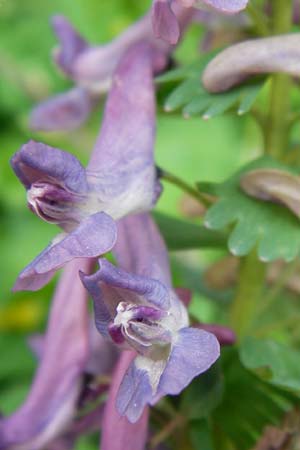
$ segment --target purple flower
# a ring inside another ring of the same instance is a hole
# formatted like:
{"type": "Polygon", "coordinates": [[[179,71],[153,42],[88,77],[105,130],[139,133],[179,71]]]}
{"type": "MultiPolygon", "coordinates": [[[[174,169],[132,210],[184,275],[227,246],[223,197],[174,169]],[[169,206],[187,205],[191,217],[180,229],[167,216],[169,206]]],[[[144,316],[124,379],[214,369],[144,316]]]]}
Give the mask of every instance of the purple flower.
{"type": "Polygon", "coordinates": [[[96,325],[102,336],[110,336],[115,343],[135,350],[138,354],[128,369],[120,386],[116,400],[116,405],[119,413],[126,416],[130,422],[134,423],[140,418],[146,405],[155,403],[162,396],[168,394],[179,394],[191,381],[194,377],[205,371],[215,362],[219,355],[219,343],[214,335],[203,330],[189,327],[187,311],[171,286],[168,257],[165,245],[154,223],[148,213],[126,218],[119,223],[119,234],[115,252],[120,268],[114,266],[104,259],[99,260],[100,269],[93,275],[81,275],[82,281],[92,296],[94,303],[96,325]]]}
{"type": "MultiPolygon", "coordinates": [[[[62,16],[55,16],[52,21],[53,28],[60,42],[59,48],[55,50],[54,55],[55,62],[65,74],[75,82],[75,87],[68,91],[42,103],[33,110],[30,120],[31,129],[50,131],[55,130],[62,130],[75,128],[81,124],[88,116],[99,96],[108,90],[111,84],[114,72],[123,54],[133,45],[144,40],[152,47],[153,73],[161,71],[167,64],[172,47],[159,39],[156,39],[153,35],[150,16],[146,15],[110,43],[93,47],[87,44],[84,40],[74,29],[67,19],[62,16]]],[[[178,16],[178,20],[184,28],[186,12],[183,17],[178,16]]]]}
{"type": "Polygon", "coordinates": [[[204,1],[196,0],[153,0],[152,11],[152,21],[154,33],[157,38],[160,38],[169,43],[174,45],[178,42],[180,35],[180,27],[177,19],[178,9],[187,8],[207,6],[219,12],[226,14],[234,14],[246,8],[248,0],[202,0],[204,1]]]}
{"type": "Polygon", "coordinates": [[[93,260],[74,261],[68,264],[63,274],[54,297],[47,330],[45,337],[34,340],[34,347],[40,359],[39,366],[29,394],[23,405],[12,416],[0,419],[0,449],[11,450],[40,450],[54,441],[64,442],[65,446],[61,447],[54,446],[48,448],[72,448],[67,445],[84,429],[89,428],[100,420],[101,412],[99,408],[90,413],[79,421],[73,422],[78,409],[86,396],[86,387],[84,382],[86,374],[97,377],[112,372],[117,356],[112,345],[101,337],[99,333],[95,334],[95,327],[89,329],[89,318],[87,304],[87,293],[77,276],[79,269],[84,267],[88,272],[92,269],[93,260]],[[94,364],[97,357],[97,365],[94,364]]]}
{"type": "Polygon", "coordinates": [[[141,43],[130,48],[118,66],[106,106],[101,133],[97,141],[88,166],[85,170],[78,160],[72,155],[44,144],[31,141],[23,146],[13,157],[11,161],[13,169],[27,190],[28,205],[33,212],[46,221],[59,225],[64,231],[31,263],[21,272],[14,289],[36,290],[48,282],[56,270],[75,257],[95,257],[110,251],[115,244],[117,233],[115,220],[131,213],[148,210],[152,207],[160,191],[153,159],[153,152],[155,132],[155,111],[154,90],[152,76],[152,50],[147,44],[141,43]]]}

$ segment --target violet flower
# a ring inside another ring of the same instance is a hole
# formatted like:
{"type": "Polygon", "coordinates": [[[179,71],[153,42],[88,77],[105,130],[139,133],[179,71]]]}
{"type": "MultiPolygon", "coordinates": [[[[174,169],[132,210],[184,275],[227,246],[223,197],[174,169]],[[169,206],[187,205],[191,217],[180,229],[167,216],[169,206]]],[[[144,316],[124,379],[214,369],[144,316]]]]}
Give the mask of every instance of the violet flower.
{"type": "MultiPolygon", "coordinates": [[[[60,47],[54,51],[54,58],[56,63],[69,79],[70,77],[74,82],[76,86],[69,91],[47,100],[36,107],[31,114],[30,125],[32,129],[45,131],[70,129],[78,127],[87,117],[99,97],[110,88],[113,74],[122,56],[132,45],[143,40],[147,42],[152,47],[153,55],[153,70],[155,74],[165,68],[173,47],[158,39],[153,36],[150,16],[146,15],[109,43],[92,47],[79,35],[64,16],[55,16],[52,20],[54,31],[60,42],[60,47]]],[[[179,10],[178,19],[182,31],[187,24],[190,12],[179,10]]]]}
{"type": "Polygon", "coordinates": [[[185,8],[189,9],[199,7],[207,6],[219,12],[226,14],[235,14],[246,8],[248,0],[202,0],[204,1],[196,0],[153,0],[152,9],[152,21],[154,33],[157,38],[160,38],[171,44],[175,45],[178,41],[180,36],[180,27],[178,23],[176,12],[176,8],[185,8]]]}
{"type": "Polygon", "coordinates": [[[75,157],[58,149],[52,148],[44,144],[31,141],[23,146],[12,158],[11,163],[16,174],[27,190],[28,205],[33,212],[46,221],[57,224],[64,230],[41,254],[22,271],[15,285],[14,290],[35,290],[47,283],[57,269],[74,258],[83,257],[95,257],[110,251],[115,244],[117,233],[115,220],[128,214],[151,209],[160,191],[153,159],[153,152],[155,132],[155,105],[152,75],[153,52],[149,45],[141,43],[130,48],[119,64],[107,102],[101,132],[86,170],[75,157]]]}
{"type": "Polygon", "coordinates": [[[203,330],[189,327],[187,311],[171,286],[168,257],[165,245],[154,223],[148,214],[141,214],[136,216],[128,217],[119,223],[119,236],[115,251],[120,268],[114,266],[104,259],[99,260],[100,269],[91,276],[81,274],[82,281],[94,300],[95,317],[98,330],[105,336],[110,336],[115,343],[135,350],[138,354],[128,369],[120,386],[116,400],[118,414],[125,415],[132,424],[140,418],[146,405],[153,404],[166,394],[179,394],[191,381],[194,377],[205,371],[215,362],[219,355],[219,343],[214,335],[203,330]]]}

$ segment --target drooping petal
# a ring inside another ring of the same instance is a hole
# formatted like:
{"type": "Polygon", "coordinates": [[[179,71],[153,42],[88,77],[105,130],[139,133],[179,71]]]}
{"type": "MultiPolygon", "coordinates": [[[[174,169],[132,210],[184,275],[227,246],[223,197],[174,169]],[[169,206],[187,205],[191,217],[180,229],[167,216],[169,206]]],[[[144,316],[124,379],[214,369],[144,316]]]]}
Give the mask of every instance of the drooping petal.
{"type": "Polygon", "coordinates": [[[296,33],[245,41],[231,46],[220,53],[208,64],[203,74],[202,81],[207,90],[214,93],[225,91],[238,84],[253,75],[268,73],[282,72],[298,77],[300,76],[300,33],[296,33]]]}
{"type": "Polygon", "coordinates": [[[179,331],[177,340],[174,344],[165,369],[160,379],[158,387],[158,393],[162,395],[167,394],[178,394],[191,382],[193,378],[208,370],[211,365],[216,361],[220,354],[220,346],[218,341],[214,335],[205,331],[193,328],[184,328],[179,331]]]}
{"type": "Polygon", "coordinates": [[[162,39],[170,44],[174,45],[178,42],[180,34],[180,30],[176,16],[172,10],[170,0],[154,0],[152,8],[152,16],[153,30],[156,37],[162,39]]]}
{"type": "Polygon", "coordinates": [[[77,83],[98,93],[106,92],[111,85],[113,74],[122,57],[131,46],[138,42],[145,41],[149,42],[155,52],[152,56],[152,65],[154,73],[163,70],[167,63],[171,47],[162,41],[155,38],[153,33],[150,16],[146,15],[129,27],[109,43],[88,48],[88,49],[78,56],[74,64],[73,73],[73,77],[77,83]]]}
{"type": "Polygon", "coordinates": [[[256,169],[242,175],[240,181],[240,185],[244,192],[253,197],[264,201],[268,201],[282,204],[292,211],[297,217],[300,217],[300,199],[299,195],[300,189],[300,177],[283,170],[271,169],[256,169]]]}
{"type": "MultiPolygon", "coordinates": [[[[202,2],[211,7],[217,10],[226,14],[233,14],[237,13],[246,8],[247,5],[249,0],[202,0],[202,2]]],[[[196,3],[199,1],[197,0],[194,2],[196,3]]]]}
{"type": "Polygon", "coordinates": [[[115,405],[118,412],[121,416],[127,416],[123,418],[132,424],[140,422],[145,415],[146,409],[146,405],[150,403],[152,396],[152,388],[149,380],[147,371],[139,369],[136,364],[136,357],[134,360],[135,352],[122,352],[120,360],[120,365],[122,362],[122,376],[119,374],[119,382],[115,392],[115,405]]]}
{"type": "Polygon", "coordinates": [[[124,269],[135,274],[157,279],[167,286],[171,286],[171,280],[168,253],[165,244],[155,223],[149,214],[144,213],[137,215],[128,216],[118,222],[118,238],[114,250],[119,266],[124,269]]]}
{"type": "Polygon", "coordinates": [[[76,193],[84,193],[88,190],[85,171],[80,162],[71,154],[49,146],[32,140],[23,145],[19,151],[15,153],[11,160],[11,164],[14,171],[20,180],[28,190],[35,181],[44,180],[48,178],[55,182],[63,184],[69,190],[76,193]]]}
{"type": "Polygon", "coordinates": [[[115,185],[119,192],[128,192],[129,199],[135,204],[135,208],[145,209],[151,207],[155,197],[156,175],[153,156],[155,129],[155,107],[152,68],[151,47],[145,43],[139,43],[129,49],[123,57],[115,74],[113,85],[106,104],[102,128],[90,160],[87,170],[93,173],[101,173],[101,177],[107,177],[107,185],[115,185]]]}
{"type": "Polygon", "coordinates": [[[57,15],[52,18],[52,24],[54,31],[58,38],[60,42],[60,47],[55,51],[54,58],[56,62],[66,74],[72,74],[73,64],[77,56],[78,57],[80,53],[84,51],[88,46],[84,39],[80,36],[70,23],[65,17],[61,15],[57,15]]]}
{"type": "Polygon", "coordinates": [[[121,416],[116,407],[116,399],[119,394],[119,387],[126,372],[135,355],[134,352],[124,351],[120,357],[120,359],[113,376],[109,394],[104,413],[102,425],[102,429],[101,450],[122,450],[126,449],[135,450],[144,450],[146,443],[148,423],[148,407],[145,408],[139,420],[134,424],[129,422],[126,416],[121,416]]]}
{"type": "Polygon", "coordinates": [[[32,111],[29,124],[32,130],[48,131],[71,130],[81,125],[87,118],[91,111],[93,104],[93,100],[87,91],[82,88],[76,87],[62,94],[53,97],[37,105],[32,111]]]}
{"type": "Polygon", "coordinates": [[[85,257],[94,258],[111,250],[115,243],[117,234],[116,224],[107,214],[100,212],[87,217],[75,230],[68,234],[58,241],[52,243],[25,268],[20,274],[14,287],[14,291],[21,290],[38,290],[49,281],[57,270],[72,259],[85,257]]]}
{"type": "Polygon", "coordinates": [[[64,272],[55,295],[49,321],[41,362],[36,374],[31,390],[25,402],[18,411],[9,417],[0,420],[0,448],[7,450],[11,449],[18,450],[39,450],[64,430],[71,420],[74,413],[81,386],[81,377],[88,358],[88,324],[87,295],[77,276],[79,269],[84,268],[88,273],[91,264],[90,260],[77,260],[70,263],[64,272]]]}

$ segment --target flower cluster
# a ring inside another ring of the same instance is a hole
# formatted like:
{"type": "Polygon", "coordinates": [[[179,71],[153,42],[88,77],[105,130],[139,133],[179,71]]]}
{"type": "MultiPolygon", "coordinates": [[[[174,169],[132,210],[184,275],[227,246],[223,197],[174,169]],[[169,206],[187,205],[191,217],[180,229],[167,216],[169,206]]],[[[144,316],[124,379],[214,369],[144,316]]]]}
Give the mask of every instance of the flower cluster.
{"type": "MultiPolygon", "coordinates": [[[[49,281],[57,269],[66,266],[53,302],[46,336],[33,341],[40,363],[28,399],[14,415],[0,420],[0,449],[10,449],[71,448],[78,434],[102,425],[102,448],[106,450],[126,448],[140,450],[144,447],[147,431],[148,405],[153,405],[167,394],[178,395],[194,378],[208,369],[218,359],[223,335],[226,343],[234,341],[234,336],[218,327],[190,326],[186,305],[172,285],[167,248],[149,213],[162,191],[154,161],[155,122],[155,104],[154,75],[166,67],[170,53],[179,39],[179,35],[191,20],[197,1],[154,0],[152,10],[152,17],[148,14],[108,45],[90,47],[63,17],[54,17],[53,25],[61,45],[54,53],[55,61],[76,86],[70,91],[40,105],[32,112],[31,127],[47,130],[76,127],[85,119],[101,93],[109,88],[101,131],[86,168],[71,154],[39,142],[29,141],[11,159],[12,168],[26,189],[28,206],[32,212],[45,221],[58,225],[63,231],[19,274],[14,290],[38,290],[49,281]],[[107,402],[84,414],[83,407],[107,388],[100,376],[113,372],[107,402]],[[88,292],[93,299],[96,328],[89,319],[87,304],[88,292]],[[104,255],[113,250],[117,266],[109,262],[104,255]],[[100,269],[92,273],[97,257],[100,269]],[[114,436],[114,426],[119,426],[118,436],[114,436]]],[[[223,1],[206,0],[206,4],[227,13],[237,12],[246,6],[247,0],[223,1]]]]}

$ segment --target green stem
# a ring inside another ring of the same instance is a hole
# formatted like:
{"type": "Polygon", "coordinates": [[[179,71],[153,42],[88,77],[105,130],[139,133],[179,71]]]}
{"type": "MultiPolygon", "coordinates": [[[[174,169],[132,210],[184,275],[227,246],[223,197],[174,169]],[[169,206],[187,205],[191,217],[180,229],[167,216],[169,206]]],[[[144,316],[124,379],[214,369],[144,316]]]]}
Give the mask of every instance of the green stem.
{"type": "MultiPolygon", "coordinates": [[[[262,298],[262,291],[264,286],[266,271],[266,265],[259,261],[257,257],[256,251],[254,251],[246,257],[242,259],[236,295],[231,305],[230,315],[231,323],[239,338],[244,337],[247,332],[251,329],[251,325],[258,310],[258,306],[262,298]]],[[[289,118],[290,112],[290,87],[291,83],[289,75],[284,74],[275,74],[273,77],[270,96],[270,104],[268,114],[266,118],[264,134],[265,153],[269,154],[275,158],[282,159],[284,154],[288,147],[288,143],[290,124],[289,118]]],[[[273,0],[272,5],[273,10],[272,25],[272,34],[278,34],[290,32],[292,13],[292,0],[273,0]]]]}
{"type": "MultiPolygon", "coordinates": [[[[288,147],[288,142],[290,125],[289,121],[290,105],[290,97],[291,79],[288,74],[273,74],[271,88],[269,112],[265,130],[265,152],[274,157],[280,159],[288,147]]],[[[292,2],[284,0],[273,0],[272,4],[273,10],[273,34],[278,34],[287,33],[290,31],[292,16],[292,2]]]]}
{"type": "Polygon", "coordinates": [[[253,250],[249,255],[241,259],[241,263],[238,283],[235,297],[231,305],[230,316],[230,322],[239,339],[242,339],[247,333],[250,327],[256,312],[258,298],[261,298],[262,291],[264,284],[266,268],[266,265],[258,260],[256,250],[253,250]]]}
{"type": "Polygon", "coordinates": [[[258,35],[264,36],[268,36],[270,31],[269,28],[268,23],[265,17],[262,12],[258,10],[257,6],[254,5],[250,3],[248,4],[247,11],[248,15],[251,19],[253,24],[257,31],[258,35]]]}
{"type": "Polygon", "coordinates": [[[209,206],[213,203],[212,202],[206,195],[200,192],[195,188],[187,183],[183,180],[176,176],[168,172],[163,169],[160,168],[158,169],[159,177],[160,178],[176,186],[182,190],[186,192],[201,203],[205,205],[205,206],[209,206]]]}

